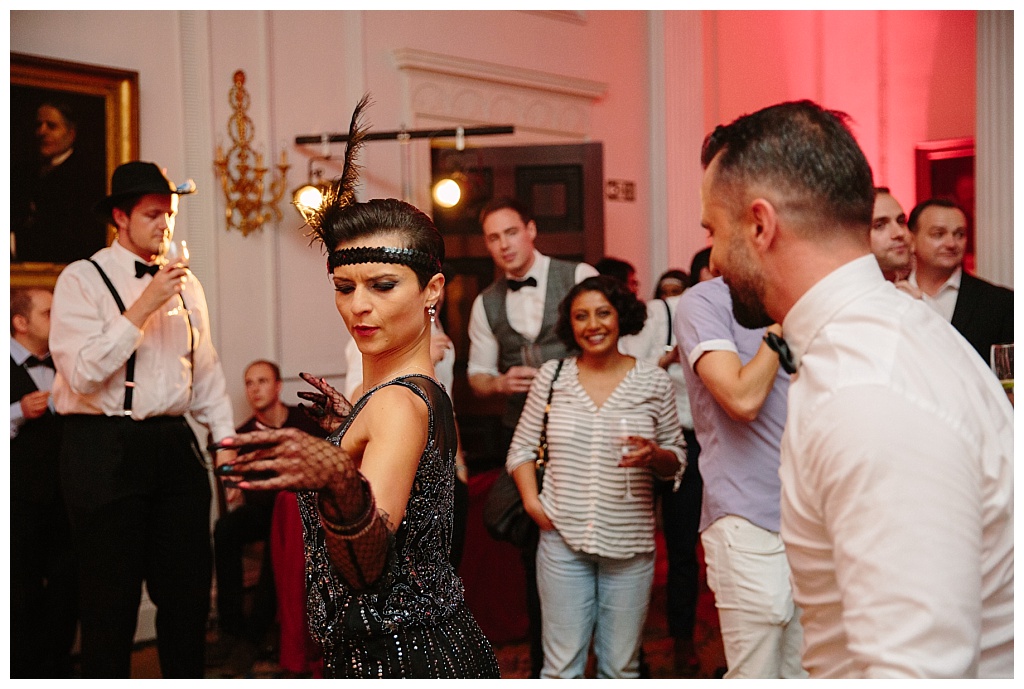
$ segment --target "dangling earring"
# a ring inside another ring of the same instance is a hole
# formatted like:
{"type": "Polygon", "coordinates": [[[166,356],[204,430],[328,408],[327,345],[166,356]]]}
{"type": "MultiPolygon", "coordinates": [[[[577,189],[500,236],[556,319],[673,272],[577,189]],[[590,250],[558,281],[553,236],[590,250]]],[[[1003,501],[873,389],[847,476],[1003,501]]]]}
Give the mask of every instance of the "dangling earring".
{"type": "Polygon", "coordinates": [[[428,313],[430,320],[432,324],[435,322],[436,308],[434,304],[431,304],[428,308],[428,313]]]}

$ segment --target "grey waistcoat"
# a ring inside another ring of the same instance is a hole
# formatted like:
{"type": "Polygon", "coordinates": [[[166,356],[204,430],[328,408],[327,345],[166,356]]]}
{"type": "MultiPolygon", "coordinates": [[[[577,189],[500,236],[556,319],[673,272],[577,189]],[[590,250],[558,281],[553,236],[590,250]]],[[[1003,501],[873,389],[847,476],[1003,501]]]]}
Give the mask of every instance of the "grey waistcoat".
{"type": "MultiPolygon", "coordinates": [[[[548,272],[542,324],[535,343],[540,346],[545,360],[566,357],[569,352],[555,334],[559,303],[575,283],[575,272],[577,263],[551,258],[548,272]]],[[[510,326],[507,319],[506,306],[507,282],[502,276],[482,292],[482,301],[489,326],[499,346],[498,369],[502,374],[513,366],[523,365],[521,347],[531,342],[510,326]]],[[[524,406],[526,393],[516,393],[507,398],[501,423],[506,427],[514,429],[524,406]]]]}

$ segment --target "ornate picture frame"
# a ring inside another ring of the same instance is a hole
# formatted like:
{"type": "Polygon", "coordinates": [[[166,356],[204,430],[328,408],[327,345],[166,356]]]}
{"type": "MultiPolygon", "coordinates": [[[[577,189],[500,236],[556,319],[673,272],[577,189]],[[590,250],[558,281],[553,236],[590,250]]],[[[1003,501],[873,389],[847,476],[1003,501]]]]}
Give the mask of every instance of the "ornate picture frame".
{"type": "Polygon", "coordinates": [[[139,147],[138,72],[11,52],[11,227],[11,286],[42,286],[52,288],[60,271],[71,261],[86,257],[112,240],[112,229],[93,215],[92,206],[108,193],[110,176],[117,165],[137,158],[139,147]],[[52,124],[70,131],[71,147],[37,138],[37,132],[52,124]],[[65,150],[51,157],[51,153],[59,147],[65,150]]]}

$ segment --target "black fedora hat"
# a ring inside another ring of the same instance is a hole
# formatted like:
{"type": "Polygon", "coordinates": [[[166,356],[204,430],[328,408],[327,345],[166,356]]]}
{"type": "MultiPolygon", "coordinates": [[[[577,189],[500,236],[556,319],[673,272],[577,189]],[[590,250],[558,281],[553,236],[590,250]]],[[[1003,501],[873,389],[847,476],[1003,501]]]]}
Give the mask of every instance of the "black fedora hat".
{"type": "Polygon", "coordinates": [[[151,194],[170,194],[185,195],[195,193],[196,189],[195,183],[190,179],[178,187],[169,179],[155,163],[140,161],[131,161],[118,166],[113,173],[111,183],[112,190],[110,195],[98,202],[94,208],[95,212],[107,219],[111,218],[113,207],[120,201],[130,197],[151,194]]]}

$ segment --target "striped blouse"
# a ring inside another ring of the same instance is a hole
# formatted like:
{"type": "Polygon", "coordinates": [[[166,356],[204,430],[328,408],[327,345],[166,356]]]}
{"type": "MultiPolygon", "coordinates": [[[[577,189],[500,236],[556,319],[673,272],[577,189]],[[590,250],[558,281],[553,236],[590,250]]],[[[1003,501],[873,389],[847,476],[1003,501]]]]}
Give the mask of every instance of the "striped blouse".
{"type": "MultiPolygon", "coordinates": [[[[615,441],[618,418],[628,417],[634,434],[651,438],[685,462],[685,443],[677,417],[671,380],[661,368],[638,360],[601,407],[597,408],[580,383],[576,358],[569,357],[554,385],[547,430],[549,457],[540,498],[544,511],[570,548],[608,558],[623,559],[654,550],[653,481],[658,480],[651,468],[618,468],[620,457],[615,441]],[[632,497],[627,497],[627,484],[632,497]]],[[[550,360],[543,365],[534,379],[508,453],[506,467],[510,473],[523,463],[534,460],[547,396],[558,360],[550,360]]]]}

